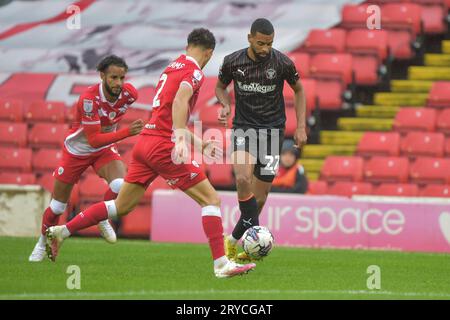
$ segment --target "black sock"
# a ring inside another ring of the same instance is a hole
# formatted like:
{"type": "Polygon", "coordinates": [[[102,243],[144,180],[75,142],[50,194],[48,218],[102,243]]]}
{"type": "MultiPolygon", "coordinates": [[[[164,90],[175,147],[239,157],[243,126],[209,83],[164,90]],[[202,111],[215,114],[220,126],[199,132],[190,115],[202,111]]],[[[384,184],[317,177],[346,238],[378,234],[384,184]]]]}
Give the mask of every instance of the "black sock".
{"type": "Polygon", "coordinates": [[[239,240],[243,235],[248,228],[259,225],[259,221],[258,208],[256,199],[253,195],[251,198],[245,201],[239,201],[239,206],[241,213],[239,220],[234,229],[232,233],[233,238],[239,240]]]}

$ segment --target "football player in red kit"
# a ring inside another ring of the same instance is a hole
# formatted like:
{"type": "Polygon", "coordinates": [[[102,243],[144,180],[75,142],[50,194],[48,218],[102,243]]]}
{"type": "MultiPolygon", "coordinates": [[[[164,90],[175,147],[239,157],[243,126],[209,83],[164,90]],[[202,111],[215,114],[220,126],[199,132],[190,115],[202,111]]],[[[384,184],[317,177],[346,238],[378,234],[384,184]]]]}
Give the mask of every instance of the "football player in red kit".
{"type": "MultiPolygon", "coordinates": [[[[108,182],[109,187],[104,196],[104,200],[110,200],[115,199],[123,183],[126,170],[116,147],[115,142],[140,133],[143,128],[144,122],[140,118],[127,127],[117,130],[118,123],[124,115],[129,107],[138,97],[137,90],[129,83],[124,83],[125,75],[128,69],[126,62],[120,57],[110,55],[101,60],[97,67],[102,80],[100,84],[89,87],[79,98],[76,108],[76,115],[71,129],[64,142],[63,155],[60,163],[53,173],[55,179],[52,197],[49,207],[44,211],[40,238],[28,260],[34,262],[42,261],[46,257],[45,244],[45,232],[49,227],[57,225],[59,217],[65,210],[73,187],[79,180],[83,172],[91,165],[99,176],[108,182]]],[[[97,223],[101,233],[107,242],[112,243],[116,242],[116,234],[106,218],[97,223]]]]}
{"type": "Polygon", "coordinates": [[[253,263],[242,265],[229,260],[225,255],[223,237],[223,231],[219,196],[195,161],[189,161],[189,145],[193,143],[208,156],[216,159],[222,155],[222,150],[218,148],[213,141],[203,141],[186,128],[189,114],[195,103],[201,86],[204,80],[202,69],[211,58],[215,45],[215,38],[208,29],[199,28],[192,31],[188,37],[186,55],[182,55],[168,66],[161,75],[153,102],[152,117],[145,127],[133,151],[132,158],[125,181],[116,200],[97,203],[81,213],[65,225],[52,227],[47,230],[47,251],[50,258],[54,260],[64,239],[80,229],[86,228],[106,219],[128,214],[139,202],[149,184],[159,175],[168,181],[172,187],[181,189],[201,206],[202,223],[205,234],[208,240],[214,262],[214,274],[220,278],[229,277],[246,273],[255,267],[253,263]]]}

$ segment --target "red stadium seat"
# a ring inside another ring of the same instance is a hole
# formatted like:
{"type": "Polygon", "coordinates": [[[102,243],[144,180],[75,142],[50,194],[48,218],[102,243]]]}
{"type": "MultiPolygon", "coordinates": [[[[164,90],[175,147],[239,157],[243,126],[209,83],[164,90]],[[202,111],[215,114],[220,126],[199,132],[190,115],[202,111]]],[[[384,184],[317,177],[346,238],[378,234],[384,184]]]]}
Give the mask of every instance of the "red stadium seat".
{"type": "Polygon", "coordinates": [[[93,201],[99,201],[103,200],[104,195],[106,191],[107,191],[109,187],[106,181],[98,176],[93,174],[89,174],[84,176],[79,182],[80,192],[80,197],[82,202],[93,201]]]}
{"type": "Polygon", "coordinates": [[[444,153],[445,136],[441,133],[415,132],[409,132],[406,136],[402,138],[400,145],[400,150],[402,155],[412,157],[424,156],[439,157],[443,157],[444,153]]]}
{"type": "Polygon", "coordinates": [[[39,101],[35,101],[30,104],[26,110],[25,117],[26,121],[31,123],[40,122],[54,122],[61,123],[65,121],[66,109],[66,105],[62,102],[39,101]]]}
{"type": "Polygon", "coordinates": [[[212,164],[207,166],[207,170],[209,179],[212,185],[216,187],[223,187],[228,188],[233,186],[234,184],[233,168],[231,164],[212,164]]]}
{"type": "Polygon", "coordinates": [[[12,146],[25,147],[27,144],[27,124],[23,123],[16,123],[0,122],[0,145],[5,146],[12,146]]]}
{"type": "Polygon", "coordinates": [[[353,55],[353,70],[355,77],[355,84],[363,86],[372,86],[376,85],[379,81],[379,74],[378,72],[380,64],[377,58],[373,56],[365,55],[353,55]]]}
{"type": "Polygon", "coordinates": [[[416,108],[409,108],[405,107],[400,109],[396,115],[393,126],[395,130],[400,132],[415,131],[435,131],[437,113],[434,109],[416,108]]]}
{"type": "Polygon", "coordinates": [[[293,137],[297,127],[297,123],[296,112],[294,108],[290,107],[285,109],[286,118],[285,129],[285,136],[288,137],[293,137]]]}
{"type": "Polygon", "coordinates": [[[125,124],[129,124],[135,121],[135,120],[142,119],[145,123],[149,120],[150,114],[151,114],[149,110],[142,109],[133,107],[129,107],[121,120],[121,123],[125,124]]]}
{"type": "Polygon", "coordinates": [[[383,30],[354,29],[349,31],[347,35],[346,45],[347,47],[347,52],[354,54],[363,55],[369,55],[377,57],[380,62],[386,59],[388,54],[388,35],[387,31],[383,30]]]}
{"type": "Polygon", "coordinates": [[[420,190],[420,196],[427,197],[450,197],[450,185],[429,184],[424,187],[424,188],[420,190]]]}
{"type": "Polygon", "coordinates": [[[429,93],[427,104],[428,107],[439,108],[445,108],[450,107],[450,81],[437,81],[435,82],[434,82],[429,93]]]}
{"type": "Polygon", "coordinates": [[[310,55],[306,53],[300,52],[290,52],[286,54],[293,62],[295,64],[296,68],[299,73],[301,79],[303,79],[307,77],[309,77],[310,61],[310,55]]]}
{"type": "Polygon", "coordinates": [[[20,100],[14,100],[0,99],[0,120],[3,121],[22,122],[24,117],[24,105],[22,101],[20,100]]]}
{"type": "Polygon", "coordinates": [[[382,15],[382,27],[389,30],[388,42],[391,54],[398,59],[409,59],[414,56],[414,52],[412,51],[411,44],[414,40],[417,34],[421,33],[422,17],[421,19],[422,13],[421,6],[416,4],[408,3],[390,3],[381,7],[382,15]]]}
{"type": "Polygon", "coordinates": [[[368,4],[364,4],[358,5],[346,4],[348,5],[343,5],[341,13],[341,17],[342,17],[340,26],[346,28],[350,29],[357,28],[367,28],[367,19],[373,14],[367,12],[368,4]]]}
{"type": "Polygon", "coordinates": [[[49,172],[54,171],[57,166],[58,166],[60,161],[62,157],[62,151],[59,149],[49,149],[43,148],[34,152],[33,155],[32,165],[35,172],[49,172]]]}
{"type": "Polygon", "coordinates": [[[0,147],[0,168],[2,172],[6,171],[10,171],[31,172],[32,149],[22,148],[4,147],[0,147]]]}
{"type": "Polygon", "coordinates": [[[23,173],[5,172],[1,172],[0,175],[0,184],[14,184],[23,185],[36,184],[36,176],[32,173],[23,173]]]}
{"type": "Polygon", "coordinates": [[[347,52],[353,53],[352,64],[355,75],[355,82],[360,85],[374,85],[378,83],[379,79],[378,69],[382,62],[387,56],[387,40],[388,36],[386,31],[382,30],[377,30],[357,29],[349,31],[347,38],[347,52]]]}
{"type": "Polygon", "coordinates": [[[441,34],[447,32],[447,26],[445,20],[447,14],[447,10],[444,6],[438,5],[423,5],[422,8],[422,13],[423,29],[426,34],[441,34]]]}
{"type": "Polygon", "coordinates": [[[372,192],[372,186],[370,183],[362,182],[337,182],[328,188],[328,194],[335,195],[350,197],[354,195],[370,195],[372,192]]]}
{"type": "Polygon", "coordinates": [[[357,154],[363,156],[399,156],[400,134],[395,132],[366,132],[361,139],[357,147],[357,154]]]}
{"type": "Polygon", "coordinates": [[[411,181],[417,183],[422,184],[435,183],[444,184],[450,182],[450,159],[434,158],[424,157],[422,158],[417,158],[410,166],[410,177],[411,181]]]}
{"type": "Polygon", "coordinates": [[[327,194],[327,183],[324,181],[309,181],[308,184],[308,191],[307,193],[311,195],[322,195],[327,194]]]}
{"type": "Polygon", "coordinates": [[[448,138],[445,140],[444,151],[445,156],[450,156],[450,138],[448,138]]]}
{"type": "Polygon", "coordinates": [[[311,60],[310,75],[314,78],[325,80],[338,80],[342,82],[346,86],[352,82],[352,55],[345,53],[324,53],[315,55],[311,60]]]}
{"type": "Polygon", "coordinates": [[[37,180],[37,184],[44,188],[45,189],[52,194],[54,185],[54,180],[55,180],[52,173],[45,173],[47,174],[42,174],[37,180]]]}
{"type": "Polygon", "coordinates": [[[69,126],[66,124],[40,123],[35,123],[29,133],[28,137],[29,145],[33,147],[60,147],[63,145],[64,139],[68,132],[69,126]]]}
{"type": "Polygon", "coordinates": [[[437,119],[436,130],[443,133],[447,135],[450,135],[450,107],[449,109],[445,109],[440,112],[437,117],[437,119]]]}
{"type": "Polygon", "coordinates": [[[317,80],[316,85],[317,98],[320,109],[329,110],[341,110],[343,101],[342,100],[343,90],[341,82],[337,81],[331,81],[317,80]]]}
{"type": "Polygon", "coordinates": [[[406,30],[411,31],[414,36],[421,33],[422,23],[422,7],[419,5],[411,3],[388,3],[390,4],[383,5],[381,9],[382,13],[382,24],[383,28],[391,29],[396,30],[406,30]]]}
{"type": "Polygon", "coordinates": [[[124,216],[121,220],[120,236],[129,237],[139,237],[148,238],[150,237],[151,223],[151,207],[139,205],[134,209],[128,215],[124,216]]]}
{"type": "MultiPolygon", "coordinates": [[[[308,110],[312,110],[315,108],[316,104],[316,80],[312,79],[301,79],[301,81],[305,95],[306,95],[306,105],[308,110]]],[[[283,90],[283,94],[285,101],[286,106],[293,106],[294,104],[294,92],[287,82],[286,84],[285,82],[283,90]]]]}
{"type": "Polygon", "coordinates": [[[321,180],[325,180],[330,182],[339,181],[361,181],[363,174],[363,159],[359,157],[332,156],[326,158],[326,159],[321,171],[321,180]]]}
{"type": "Polygon", "coordinates": [[[398,157],[388,157],[374,156],[365,163],[364,172],[364,180],[368,182],[376,183],[387,182],[399,182],[403,183],[408,181],[409,167],[409,163],[408,158],[398,157]]]}
{"type": "Polygon", "coordinates": [[[306,39],[303,44],[302,49],[303,50],[309,53],[337,53],[344,52],[345,50],[346,30],[337,28],[330,29],[311,29],[306,39]]]}
{"type": "Polygon", "coordinates": [[[418,191],[418,186],[415,184],[382,184],[378,187],[374,188],[373,193],[373,195],[391,196],[410,197],[414,197],[418,196],[419,190],[418,191]]]}
{"type": "MultiPolygon", "coordinates": [[[[205,107],[211,106],[217,103],[217,99],[215,96],[215,89],[217,82],[217,77],[205,77],[203,84],[198,96],[195,107],[192,111],[192,114],[195,114],[205,107]]],[[[229,88],[231,89],[233,87],[232,84],[229,88]]]]}

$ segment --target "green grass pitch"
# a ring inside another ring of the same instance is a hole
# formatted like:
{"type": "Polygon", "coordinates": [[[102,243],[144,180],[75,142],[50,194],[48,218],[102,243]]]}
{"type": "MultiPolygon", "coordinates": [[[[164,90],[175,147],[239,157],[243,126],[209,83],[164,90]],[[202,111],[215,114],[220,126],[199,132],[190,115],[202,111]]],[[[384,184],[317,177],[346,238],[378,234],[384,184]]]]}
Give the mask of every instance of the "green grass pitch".
{"type": "Polygon", "coordinates": [[[65,241],[56,264],[46,260],[40,263],[29,263],[27,260],[36,239],[0,237],[0,299],[203,299],[262,299],[266,300],[287,299],[450,299],[450,255],[352,250],[304,249],[275,247],[271,255],[257,265],[256,270],[245,276],[226,279],[216,279],[213,274],[209,250],[206,245],[153,243],[141,240],[120,240],[114,245],[107,244],[101,239],[72,238],[65,241]],[[371,265],[378,265],[381,270],[381,290],[369,290],[366,285],[369,275],[366,268],[371,265]],[[65,284],[70,276],[67,271],[69,265],[79,265],[81,277],[81,290],[69,290],[65,284]]]}

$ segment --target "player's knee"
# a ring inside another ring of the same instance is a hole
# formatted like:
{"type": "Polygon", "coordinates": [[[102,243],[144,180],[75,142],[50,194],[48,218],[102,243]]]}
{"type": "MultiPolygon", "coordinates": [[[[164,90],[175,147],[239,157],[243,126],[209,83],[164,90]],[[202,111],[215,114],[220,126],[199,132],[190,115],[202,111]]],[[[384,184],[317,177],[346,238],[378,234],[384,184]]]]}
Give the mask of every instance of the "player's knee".
{"type": "Polygon", "coordinates": [[[250,187],[251,185],[251,181],[252,177],[244,174],[239,174],[237,175],[236,176],[236,184],[240,187],[250,187]]]}

